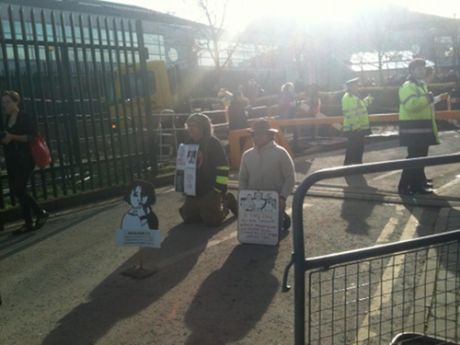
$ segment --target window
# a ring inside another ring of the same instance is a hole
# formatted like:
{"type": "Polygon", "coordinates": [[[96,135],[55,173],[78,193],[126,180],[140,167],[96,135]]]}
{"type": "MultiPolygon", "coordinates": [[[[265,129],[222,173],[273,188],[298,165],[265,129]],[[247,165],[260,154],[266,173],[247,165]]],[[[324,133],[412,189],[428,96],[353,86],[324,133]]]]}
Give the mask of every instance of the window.
{"type": "MultiPolygon", "coordinates": [[[[228,64],[235,67],[244,65],[244,63],[263,53],[273,50],[273,47],[244,43],[240,43],[235,48],[234,43],[222,42],[220,44],[219,59],[221,64],[225,63],[230,53],[231,54],[231,58],[228,64]]],[[[208,67],[215,65],[212,55],[208,48],[208,42],[205,38],[204,39],[196,40],[196,44],[199,48],[198,55],[198,65],[208,67]]],[[[209,42],[211,50],[213,46],[213,42],[209,42]]]]}
{"type": "Polygon", "coordinates": [[[162,35],[156,34],[145,33],[144,36],[144,43],[146,48],[148,49],[149,55],[148,59],[149,61],[154,60],[161,60],[166,61],[166,54],[165,49],[164,38],[162,35]]]}
{"type": "MultiPolygon", "coordinates": [[[[381,59],[382,65],[382,70],[407,69],[409,63],[413,58],[413,52],[405,50],[406,51],[389,51],[382,53],[381,59]]],[[[372,52],[361,52],[352,54],[350,59],[351,67],[353,71],[378,71],[379,67],[379,58],[377,50],[372,52]]],[[[427,64],[433,64],[430,60],[427,64]]]]}

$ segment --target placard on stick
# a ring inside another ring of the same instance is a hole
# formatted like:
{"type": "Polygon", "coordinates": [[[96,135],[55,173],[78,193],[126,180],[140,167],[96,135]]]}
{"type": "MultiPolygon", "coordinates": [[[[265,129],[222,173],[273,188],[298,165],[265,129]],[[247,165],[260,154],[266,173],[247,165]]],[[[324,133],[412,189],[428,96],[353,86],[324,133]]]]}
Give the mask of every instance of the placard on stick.
{"type": "Polygon", "coordinates": [[[238,238],[241,243],[269,245],[277,245],[279,241],[279,200],[278,193],[273,191],[243,190],[239,192],[238,233],[238,238]]]}

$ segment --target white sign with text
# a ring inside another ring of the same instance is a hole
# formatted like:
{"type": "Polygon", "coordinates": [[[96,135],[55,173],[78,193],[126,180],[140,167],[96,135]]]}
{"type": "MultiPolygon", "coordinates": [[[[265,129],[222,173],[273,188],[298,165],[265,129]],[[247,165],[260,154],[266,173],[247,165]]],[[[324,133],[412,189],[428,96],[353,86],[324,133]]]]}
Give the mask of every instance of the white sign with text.
{"type": "Polygon", "coordinates": [[[142,229],[125,229],[118,229],[116,233],[116,241],[117,245],[122,246],[137,246],[144,247],[161,248],[161,235],[160,230],[142,229]]]}
{"type": "Polygon", "coordinates": [[[176,163],[175,188],[177,192],[181,192],[187,195],[192,196],[196,196],[196,174],[197,164],[199,145],[193,144],[180,144],[178,148],[176,163]]]}
{"type": "Polygon", "coordinates": [[[241,190],[239,193],[238,231],[238,238],[241,243],[270,245],[277,245],[279,241],[279,197],[277,192],[271,191],[241,190]]]}

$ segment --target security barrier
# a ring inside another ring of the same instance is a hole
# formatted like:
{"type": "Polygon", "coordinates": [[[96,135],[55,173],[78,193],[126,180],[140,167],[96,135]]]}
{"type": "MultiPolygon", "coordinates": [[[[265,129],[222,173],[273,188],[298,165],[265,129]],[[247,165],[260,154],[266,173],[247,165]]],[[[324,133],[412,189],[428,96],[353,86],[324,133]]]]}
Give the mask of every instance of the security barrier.
{"type": "MultiPolygon", "coordinates": [[[[244,151],[252,147],[253,143],[250,132],[246,129],[237,130],[229,131],[230,160],[230,167],[234,170],[238,170],[240,165],[242,154],[244,151]]],[[[288,143],[281,130],[273,120],[269,120],[270,123],[273,128],[279,129],[279,132],[275,136],[275,141],[280,145],[284,147],[292,155],[291,149],[288,143]]]]}
{"type": "MultiPolygon", "coordinates": [[[[152,179],[156,172],[157,157],[155,131],[151,94],[152,85],[146,63],[147,56],[144,41],[144,30],[140,19],[95,15],[1,4],[0,33],[1,66],[0,71],[0,89],[12,89],[21,92],[21,110],[36,117],[40,130],[45,137],[52,153],[51,167],[36,172],[32,178],[32,193],[37,198],[43,200],[123,185],[136,178],[152,179]]],[[[14,205],[14,197],[3,193],[6,182],[6,171],[0,177],[0,210],[14,205]]]]}
{"type": "MultiPolygon", "coordinates": [[[[293,253],[283,278],[283,290],[288,291],[287,276],[290,267],[294,265],[295,344],[388,344],[398,332],[421,332],[420,341],[427,334],[460,342],[458,308],[460,301],[460,280],[458,276],[460,268],[460,230],[394,243],[313,258],[306,258],[304,239],[303,205],[306,194],[311,186],[320,180],[359,174],[365,174],[412,168],[456,163],[460,162],[460,154],[446,155],[340,167],[320,170],[308,176],[296,190],[293,202],[293,253]],[[306,272],[308,272],[308,300],[306,305],[306,272]],[[305,335],[307,325],[307,342],[305,335]]],[[[435,344],[449,344],[441,341],[435,344]]]]}
{"type": "MultiPolygon", "coordinates": [[[[341,125],[343,121],[343,116],[327,116],[319,118],[295,118],[291,119],[269,118],[269,122],[273,128],[280,129],[276,139],[277,143],[283,146],[291,153],[292,151],[281,129],[286,128],[301,126],[334,125],[341,125]]],[[[241,141],[250,138],[250,134],[247,130],[241,129],[243,130],[230,131],[229,135],[230,153],[230,167],[235,170],[238,169],[240,163],[242,152],[244,152],[241,141]]],[[[399,120],[399,113],[389,113],[387,114],[377,114],[369,115],[369,119],[370,123],[382,124],[383,123],[397,123],[399,120]]],[[[460,120],[460,110],[447,110],[445,111],[436,111],[436,120],[460,120]]]]}

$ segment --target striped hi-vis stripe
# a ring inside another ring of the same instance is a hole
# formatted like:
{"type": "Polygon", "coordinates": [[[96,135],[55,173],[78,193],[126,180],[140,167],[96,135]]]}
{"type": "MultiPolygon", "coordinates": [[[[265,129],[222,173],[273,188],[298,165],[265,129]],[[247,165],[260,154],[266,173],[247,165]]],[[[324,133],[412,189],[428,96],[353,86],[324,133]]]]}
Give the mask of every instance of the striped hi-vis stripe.
{"type": "Polygon", "coordinates": [[[216,179],[216,183],[220,184],[224,184],[224,185],[228,184],[228,176],[217,176],[216,179]]]}

